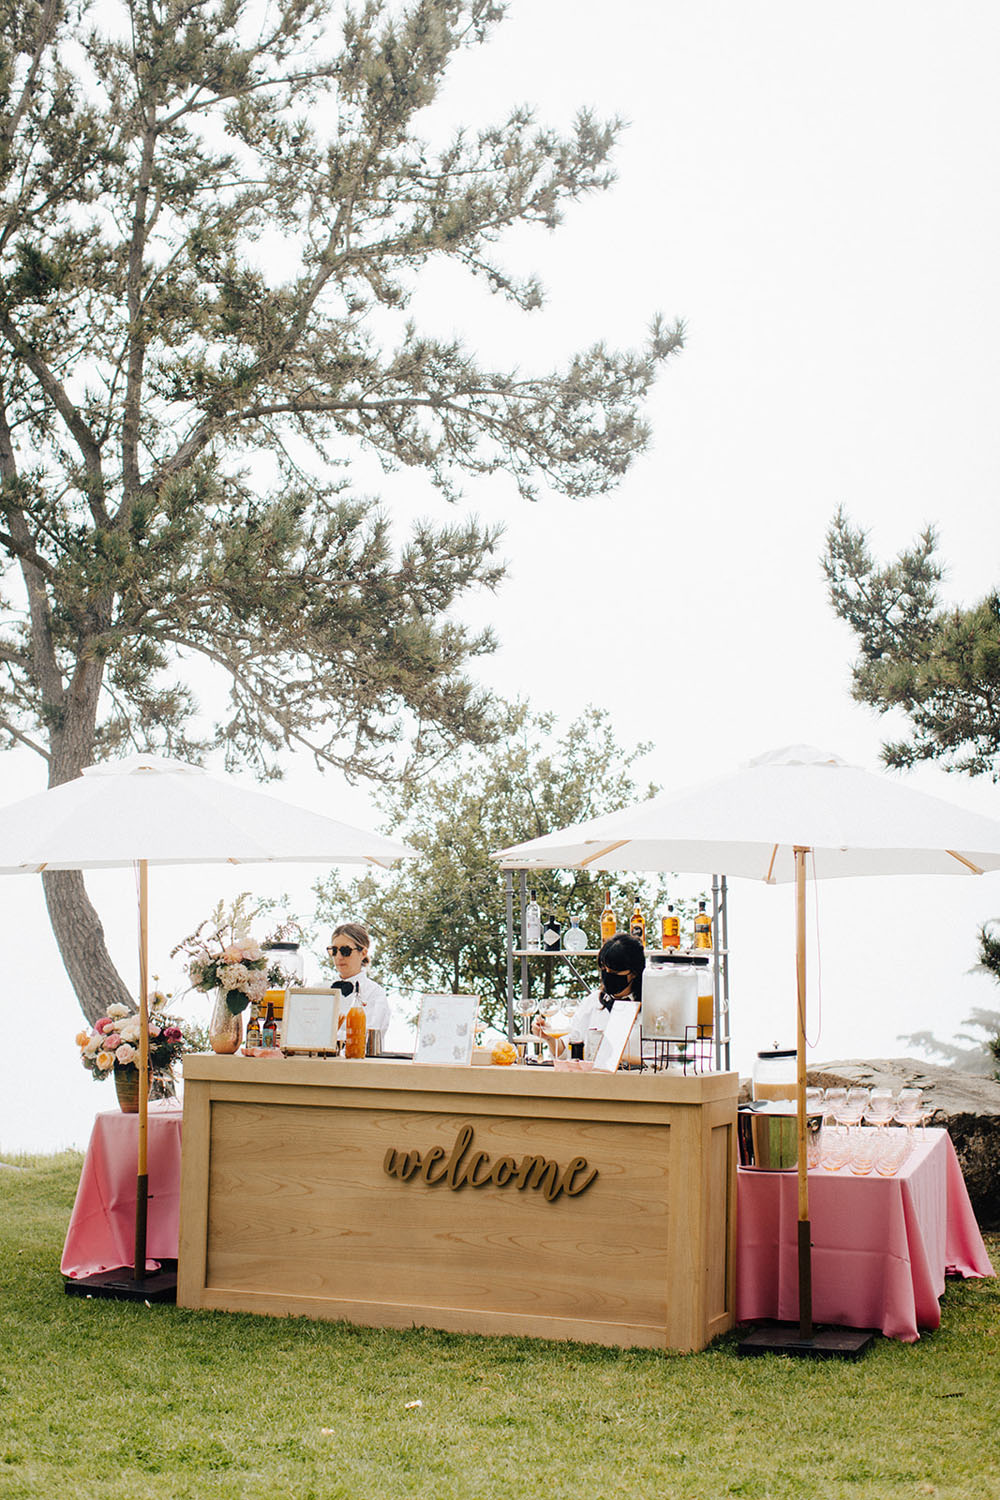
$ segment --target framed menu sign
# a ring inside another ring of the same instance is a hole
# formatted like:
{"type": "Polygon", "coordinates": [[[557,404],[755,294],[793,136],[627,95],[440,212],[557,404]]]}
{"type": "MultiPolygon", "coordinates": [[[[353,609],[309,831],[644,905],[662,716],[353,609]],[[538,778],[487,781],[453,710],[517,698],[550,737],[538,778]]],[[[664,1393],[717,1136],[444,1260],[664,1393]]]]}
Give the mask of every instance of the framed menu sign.
{"type": "Polygon", "coordinates": [[[282,1023],[282,1050],[287,1053],[333,1054],[337,1047],[342,995],[339,989],[313,988],[290,988],[286,990],[282,1023]]]}
{"type": "Polygon", "coordinates": [[[425,994],[422,999],[413,1062],[456,1065],[471,1065],[475,1029],[479,1002],[477,996],[445,994],[425,994]]]}
{"type": "Polygon", "coordinates": [[[641,1008],[639,1002],[618,1000],[614,1003],[593,1065],[595,1071],[615,1072],[619,1066],[630,1035],[638,1017],[641,1008]]]}

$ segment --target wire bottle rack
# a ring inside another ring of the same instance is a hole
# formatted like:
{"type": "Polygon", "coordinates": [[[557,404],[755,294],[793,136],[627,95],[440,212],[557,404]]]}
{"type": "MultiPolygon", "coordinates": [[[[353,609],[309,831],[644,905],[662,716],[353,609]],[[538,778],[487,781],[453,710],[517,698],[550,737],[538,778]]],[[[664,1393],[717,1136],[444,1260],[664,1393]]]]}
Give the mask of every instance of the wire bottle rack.
{"type": "Polygon", "coordinates": [[[643,1035],[641,1041],[641,1070],[654,1072],[671,1071],[684,1074],[699,1074],[714,1070],[714,1040],[711,1034],[704,1034],[708,1028],[694,1024],[685,1027],[685,1035],[678,1038],[643,1035]]]}

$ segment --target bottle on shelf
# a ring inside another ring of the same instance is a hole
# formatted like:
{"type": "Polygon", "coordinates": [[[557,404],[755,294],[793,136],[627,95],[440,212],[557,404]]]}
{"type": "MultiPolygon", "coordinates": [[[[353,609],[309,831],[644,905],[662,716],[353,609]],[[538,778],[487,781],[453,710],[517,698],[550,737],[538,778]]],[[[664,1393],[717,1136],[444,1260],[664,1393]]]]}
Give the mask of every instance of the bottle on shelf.
{"type": "Polygon", "coordinates": [[[551,916],[546,922],[542,930],[541,942],[543,951],[548,952],[556,952],[560,950],[561,925],[551,916]]]}
{"type": "Polygon", "coordinates": [[[540,951],[542,946],[541,939],[542,926],[541,921],[541,914],[536,891],[532,890],[530,900],[525,907],[524,922],[524,946],[527,951],[540,951]]]}
{"type": "Polygon", "coordinates": [[[646,936],[646,926],[644,917],[637,899],[630,919],[629,926],[630,935],[636,938],[645,946],[646,936]]]}
{"type": "Polygon", "coordinates": [[[693,946],[695,950],[710,950],[712,946],[712,929],[711,919],[706,910],[706,900],[700,900],[698,904],[698,911],[694,920],[694,931],[693,946]]]}
{"type": "Polygon", "coordinates": [[[702,1039],[712,1038],[714,1031],[714,978],[711,958],[702,957],[692,960],[697,969],[698,995],[698,1037],[702,1039]]]}
{"type": "Polygon", "coordinates": [[[617,933],[617,924],[614,911],[611,902],[611,891],[607,890],[605,904],[600,917],[600,932],[602,945],[617,933]]]}
{"type": "Polygon", "coordinates": [[[252,1011],[250,1020],[248,1024],[244,1046],[247,1050],[262,1046],[262,1033],[260,1021],[255,1007],[252,1011]]]}
{"type": "Polygon", "coordinates": [[[680,945],[680,923],[673,904],[668,903],[666,911],[661,918],[661,946],[663,950],[677,949],[680,945]]]}
{"type": "Polygon", "coordinates": [[[277,1023],[275,1019],[273,1004],[268,1002],[265,1018],[261,1031],[261,1045],[266,1048],[276,1048],[279,1044],[277,1023]]]}
{"type": "Polygon", "coordinates": [[[346,1017],[345,1057],[349,1059],[364,1058],[366,1049],[366,1014],[359,997],[355,996],[346,1017]]]}
{"type": "Polygon", "coordinates": [[[563,937],[563,947],[565,951],[578,952],[584,951],[587,947],[587,939],[586,935],[579,925],[579,919],[575,916],[570,918],[570,925],[563,937]]]}

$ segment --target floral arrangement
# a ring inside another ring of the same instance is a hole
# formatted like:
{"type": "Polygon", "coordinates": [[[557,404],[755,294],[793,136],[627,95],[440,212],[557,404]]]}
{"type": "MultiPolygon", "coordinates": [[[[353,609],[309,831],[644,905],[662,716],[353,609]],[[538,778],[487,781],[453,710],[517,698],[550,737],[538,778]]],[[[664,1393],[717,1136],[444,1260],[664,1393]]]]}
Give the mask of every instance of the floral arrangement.
{"type": "MultiPolygon", "coordinates": [[[[109,1005],[107,1014],[96,1021],[91,1032],[83,1030],[75,1036],[83,1064],[97,1081],[105,1078],[116,1070],[138,1065],[141,1022],[139,1016],[120,1003],[109,1005]]],[[[181,1027],[173,1017],[153,1012],[149,1017],[148,1031],[150,1068],[153,1073],[166,1074],[185,1049],[185,1038],[181,1027]]]]}
{"type": "Polygon", "coordinates": [[[252,1002],[260,1002],[269,988],[278,988],[284,985],[283,971],[249,934],[250,922],[264,906],[248,907],[249,893],[242,893],[227,912],[221,902],[209,918],[172,950],[171,957],[182,951],[188,955],[187,972],[193,988],[205,993],[218,989],[223,992],[228,1009],[238,1015],[252,1002]]]}

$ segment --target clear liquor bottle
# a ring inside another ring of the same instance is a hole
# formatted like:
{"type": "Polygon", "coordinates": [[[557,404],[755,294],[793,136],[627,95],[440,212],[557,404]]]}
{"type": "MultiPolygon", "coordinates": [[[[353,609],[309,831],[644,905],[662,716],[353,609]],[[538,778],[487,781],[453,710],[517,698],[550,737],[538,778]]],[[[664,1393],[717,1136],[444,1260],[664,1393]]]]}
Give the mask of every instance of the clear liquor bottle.
{"type": "Polygon", "coordinates": [[[586,935],[579,925],[579,920],[576,916],[570,918],[570,925],[563,937],[563,947],[565,951],[579,952],[587,949],[587,940],[586,935]]]}
{"type": "Polygon", "coordinates": [[[541,912],[537,899],[536,891],[532,890],[530,900],[525,907],[524,922],[524,946],[527,951],[540,951],[542,946],[541,937],[542,928],[541,919],[541,912]]]}

